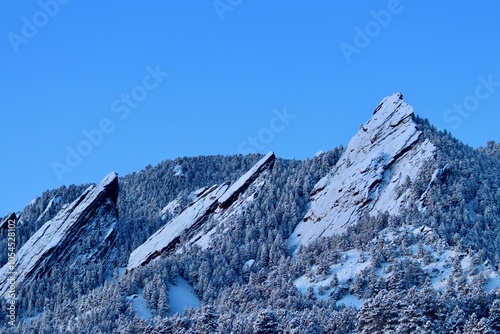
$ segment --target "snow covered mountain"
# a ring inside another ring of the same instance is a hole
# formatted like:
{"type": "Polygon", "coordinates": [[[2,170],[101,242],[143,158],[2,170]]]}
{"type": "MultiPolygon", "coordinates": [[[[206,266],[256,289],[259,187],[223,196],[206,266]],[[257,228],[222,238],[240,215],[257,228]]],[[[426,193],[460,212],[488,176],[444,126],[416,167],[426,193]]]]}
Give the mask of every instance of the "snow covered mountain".
{"type": "MultiPolygon", "coordinates": [[[[116,173],[110,173],[97,186],[91,186],[76,200],[70,205],[59,213],[55,218],[45,223],[21,248],[17,253],[16,282],[20,288],[29,284],[34,280],[44,275],[55,265],[62,266],[69,263],[72,268],[77,262],[86,263],[95,257],[101,259],[106,258],[114,242],[115,234],[114,229],[117,219],[116,202],[118,194],[118,177],[116,173]],[[83,249],[79,247],[87,238],[99,237],[93,240],[94,247],[90,249],[83,249]]],[[[7,263],[0,270],[0,296],[5,297],[9,287],[7,283],[10,270],[7,263]]]]}
{"type": "Polygon", "coordinates": [[[360,127],[359,131],[351,140],[344,153],[332,172],[317,183],[313,191],[309,210],[290,238],[290,246],[295,248],[300,245],[307,245],[320,237],[327,237],[345,232],[348,226],[357,222],[362,215],[368,213],[375,215],[380,212],[387,212],[395,216],[404,207],[408,205],[409,193],[405,187],[419,176],[422,168],[434,155],[435,147],[429,140],[421,138],[422,132],[418,130],[413,119],[414,113],[413,108],[406,103],[399,92],[384,99],[375,110],[370,120],[360,127]]]}
{"type": "MultiPolygon", "coordinates": [[[[16,220],[18,233],[17,270],[17,327],[0,326],[1,333],[253,333],[257,332],[324,333],[500,333],[500,143],[488,142],[485,148],[474,149],[432,126],[428,120],[420,119],[399,92],[384,98],[346,146],[322,151],[303,161],[276,158],[272,151],[266,155],[193,157],[168,160],[120,178],[112,172],[99,185],[71,186],[44,192],[23,210],[0,219],[0,248],[7,248],[7,220],[16,220]]],[[[5,297],[8,285],[6,264],[0,271],[0,296],[5,297]]],[[[10,315],[5,303],[0,303],[0,318],[10,315]]],[[[0,265],[7,263],[7,255],[0,253],[0,265]]]]}
{"type": "MultiPolygon", "coordinates": [[[[196,197],[191,204],[176,217],[170,221],[154,234],[143,244],[133,251],[129,259],[127,270],[132,270],[141,265],[147,264],[148,262],[164,253],[173,251],[179,243],[181,237],[189,239],[193,237],[202,227],[212,213],[219,217],[223,215],[237,200],[259,176],[262,173],[273,166],[275,159],[274,153],[270,152],[265,156],[253,167],[231,186],[226,182],[219,186],[215,185],[209,188],[204,188],[200,189],[194,193],[196,197]]],[[[166,207],[172,207],[171,203],[166,207]]]]}

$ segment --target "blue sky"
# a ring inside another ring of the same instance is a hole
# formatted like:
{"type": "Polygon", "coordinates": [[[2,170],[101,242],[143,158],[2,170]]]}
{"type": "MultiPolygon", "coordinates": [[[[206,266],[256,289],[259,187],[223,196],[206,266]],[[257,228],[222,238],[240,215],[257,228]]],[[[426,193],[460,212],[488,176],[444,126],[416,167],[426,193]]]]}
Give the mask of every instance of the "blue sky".
{"type": "Polygon", "coordinates": [[[362,1],[289,1],[255,2],[242,0],[116,2],[43,0],[39,2],[11,2],[0,14],[0,71],[2,139],[0,149],[3,159],[0,169],[0,215],[19,210],[45,190],[75,183],[99,182],[110,170],[124,175],[164,160],[185,156],[275,151],[279,157],[303,159],[348,142],[383,97],[399,90],[420,116],[427,118],[440,129],[448,129],[458,138],[476,148],[491,140],[499,141],[498,126],[500,119],[500,46],[498,42],[500,3],[494,0],[445,3],[420,0],[362,1]]]}

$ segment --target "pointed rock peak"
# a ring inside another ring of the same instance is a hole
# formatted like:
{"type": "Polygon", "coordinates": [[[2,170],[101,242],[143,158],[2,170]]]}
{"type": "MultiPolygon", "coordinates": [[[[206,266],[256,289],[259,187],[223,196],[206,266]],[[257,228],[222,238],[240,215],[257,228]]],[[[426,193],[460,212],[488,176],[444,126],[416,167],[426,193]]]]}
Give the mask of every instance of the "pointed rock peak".
{"type": "Polygon", "coordinates": [[[355,136],[350,140],[342,161],[359,161],[368,158],[372,158],[370,152],[380,151],[388,158],[393,158],[402,152],[414,142],[417,140],[421,133],[417,130],[416,125],[413,121],[414,110],[410,105],[403,100],[401,93],[395,93],[382,100],[375,110],[371,118],[363,125],[355,136]]]}
{"type": "Polygon", "coordinates": [[[12,213],[6,217],[5,218],[0,224],[0,229],[7,228],[9,224],[9,222],[16,221],[17,221],[17,217],[15,213],[12,213]]]}
{"type": "MultiPolygon", "coordinates": [[[[118,215],[116,204],[118,193],[118,175],[110,172],[99,184],[90,186],[74,201],[68,206],[62,210],[52,219],[46,222],[20,249],[17,254],[17,279],[16,284],[20,287],[24,286],[38,277],[47,273],[54,264],[68,265],[70,259],[81,255],[82,249],[79,245],[83,236],[94,236],[98,238],[102,235],[106,235],[107,242],[114,237],[112,232],[118,215]]],[[[0,296],[5,298],[8,291],[7,281],[10,270],[8,263],[0,269],[0,296]]],[[[110,249],[107,245],[90,255],[86,253],[87,261],[91,260],[92,256],[101,256],[110,249]]],[[[97,244],[102,240],[95,240],[97,244]]]]}
{"type": "Polygon", "coordinates": [[[368,131],[376,129],[380,129],[382,125],[387,125],[394,127],[400,124],[402,120],[404,120],[408,118],[414,114],[413,108],[404,101],[402,93],[395,93],[385,98],[384,98],[374,111],[373,115],[369,121],[362,127],[368,131]]]}
{"type": "Polygon", "coordinates": [[[103,178],[101,182],[95,186],[93,188],[89,197],[93,200],[97,197],[108,197],[115,204],[116,204],[118,196],[119,187],[118,182],[118,174],[115,172],[111,172],[103,178]]]}
{"type": "Polygon", "coordinates": [[[103,178],[103,180],[98,184],[96,188],[99,189],[105,189],[111,187],[113,187],[118,184],[118,174],[115,172],[111,172],[103,178]]]}
{"type": "Polygon", "coordinates": [[[373,114],[376,114],[381,108],[384,104],[398,104],[398,102],[403,102],[403,94],[399,92],[396,92],[384,98],[374,111],[373,114]]]}
{"type": "Polygon", "coordinates": [[[118,181],[118,174],[115,172],[111,172],[107,175],[106,175],[100,183],[100,185],[101,185],[105,186],[118,181]]]}
{"type": "Polygon", "coordinates": [[[220,207],[224,209],[230,206],[238,197],[240,193],[244,192],[253,181],[265,170],[273,167],[275,160],[275,155],[272,151],[268,153],[247,172],[238,180],[233,184],[231,186],[221,198],[219,199],[220,207]]]}
{"type": "Polygon", "coordinates": [[[290,247],[296,247],[302,244],[306,245],[322,236],[330,236],[343,233],[350,225],[355,223],[365,213],[375,215],[379,212],[397,213],[407,203],[406,192],[400,196],[398,190],[406,179],[413,180],[418,176],[423,165],[432,157],[435,147],[428,140],[420,141],[421,133],[413,120],[414,109],[404,101],[401,93],[396,93],[383,99],[370,118],[350,141],[345,151],[330,174],[326,176],[318,182],[312,192],[310,209],[290,238],[290,247]]]}

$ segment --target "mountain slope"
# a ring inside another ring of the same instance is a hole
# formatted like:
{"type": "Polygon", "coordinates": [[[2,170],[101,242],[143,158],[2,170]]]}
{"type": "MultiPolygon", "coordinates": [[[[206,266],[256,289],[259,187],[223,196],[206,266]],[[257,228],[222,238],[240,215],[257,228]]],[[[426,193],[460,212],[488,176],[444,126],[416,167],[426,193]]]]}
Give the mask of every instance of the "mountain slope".
{"type": "Polygon", "coordinates": [[[229,187],[229,183],[225,183],[219,186],[215,185],[208,189],[201,189],[196,192],[197,196],[195,200],[183,211],[154,234],[143,244],[133,251],[129,259],[127,270],[132,270],[139,266],[147,263],[162,253],[174,250],[178,243],[181,237],[190,238],[198,231],[210,215],[216,212],[219,213],[229,208],[237,199],[263,171],[273,166],[275,158],[274,152],[270,152],[265,156],[253,167],[238,180],[229,187]]]}
{"type": "MultiPolygon", "coordinates": [[[[121,213],[114,242],[100,256],[95,253],[104,233],[92,233],[95,227],[112,223],[114,215],[105,209],[95,212],[73,248],[67,247],[71,260],[63,258],[26,285],[18,299],[20,326],[5,333],[67,332],[72,333],[145,333],[149,332],[186,333],[252,333],[266,325],[284,333],[440,333],[500,332],[500,164],[497,144],[489,143],[486,149],[473,149],[416,116],[399,93],[384,99],[346,148],[340,147],[303,161],[275,159],[274,155],[184,158],[164,162],[120,179],[118,206],[121,213]],[[187,290],[196,302],[189,311],[175,305],[187,290]]],[[[30,222],[41,221],[52,215],[59,204],[56,193],[48,193],[30,216],[30,222]]],[[[0,316],[6,314],[5,306],[0,304],[0,316]]]]}
{"type": "Polygon", "coordinates": [[[427,140],[421,140],[422,131],[418,131],[413,119],[413,108],[404,101],[401,94],[397,93],[384,99],[375,110],[370,120],[360,128],[359,132],[352,138],[344,153],[332,172],[317,183],[313,191],[310,209],[290,238],[290,244],[292,248],[308,244],[320,237],[326,237],[345,232],[348,226],[357,222],[364,213],[375,215],[379,212],[388,212],[396,215],[401,208],[406,206],[409,198],[404,185],[416,179],[425,163],[432,158],[435,150],[434,145],[427,140]]]}
{"type": "MultiPolygon", "coordinates": [[[[104,257],[114,239],[113,229],[117,219],[116,204],[118,193],[118,176],[114,173],[109,173],[100,184],[88,187],[86,191],[68,207],[58,213],[56,217],[44,224],[21,248],[17,254],[17,277],[16,282],[19,287],[23,287],[44,274],[55,265],[62,266],[69,260],[87,262],[93,257],[104,257]],[[89,252],[85,252],[76,247],[81,240],[93,236],[98,232],[102,239],[97,241],[97,247],[89,252]]],[[[9,274],[9,269],[6,265],[0,269],[0,296],[5,298],[8,287],[7,281],[9,274]]]]}

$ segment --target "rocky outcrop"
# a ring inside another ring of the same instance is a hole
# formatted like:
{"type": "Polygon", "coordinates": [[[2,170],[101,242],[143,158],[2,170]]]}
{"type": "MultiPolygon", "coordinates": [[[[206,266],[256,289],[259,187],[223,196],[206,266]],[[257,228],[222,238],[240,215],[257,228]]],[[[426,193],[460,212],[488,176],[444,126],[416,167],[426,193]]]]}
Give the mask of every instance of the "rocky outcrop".
{"type": "Polygon", "coordinates": [[[246,173],[225,192],[222,196],[219,201],[219,207],[222,209],[226,209],[231,206],[241,193],[245,192],[248,188],[263,171],[272,168],[274,164],[275,160],[275,156],[273,152],[270,152],[246,173]]]}
{"type": "Polygon", "coordinates": [[[359,131],[351,140],[346,150],[332,171],[317,183],[313,190],[309,209],[303,220],[297,227],[289,239],[289,245],[293,249],[301,245],[306,245],[320,237],[326,237],[343,233],[349,225],[354,223],[365,213],[375,215],[381,211],[396,215],[402,207],[408,205],[409,192],[405,188],[405,182],[414,180],[418,176],[423,165],[434,155],[435,146],[427,140],[423,140],[413,120],[413,108],[406,103],[400,93],[395,93],[382,101],[375,110],[370,120],[360,127],[359,131]]]}
{"type": "MultiPolygon", "coordinates": [[[[18,287],[22,287],[39,277],[44,275],[56,264],[63,267],[83,265],[94,258],[105,259],[114,242],[114,228],[118,215],[116,204],[118,193],[118,177],[116,173],[110,173],[99,184],[88,187],[81,196],[55,216],[52,220],[48,221],[26,242],[16,254],[17,261],[16,268],[16,283],[18,287]],[[92,240],[93,247],[85,249],[81,243],[92,240]]],[[[0,295],[5,298],[8,287],[7,281],[10,270],[7,264],[0,269],[0,295]]]]}
{"type": "Polygon", "coordinates": [[[210,216],[215,214],[220,215],[229,209],[248,188],[263,172],[272,168],[276,157],[272,151],[265,156],[253,167],[231,186],[229,182],[219,185],[215,185],[210,188],[203,188],[195,192],[196,196],[192,203],[177,216],[171,220],[156,232],[144,243],[131,253],[127,267],[127,272],[140,266],[148,263],[159,256],[163,253],[171,253],[177,249],[181,239],[190,241],[201,229],[210,216]]]}
{"type": "Polygon", "coordinates": [[[15,222],[17,221],[17,217],[15,213],[12,213],[6,217],[0,223],[0,229],[3,229],[8,227],[9,221],[13,221],[15,222]]]}

